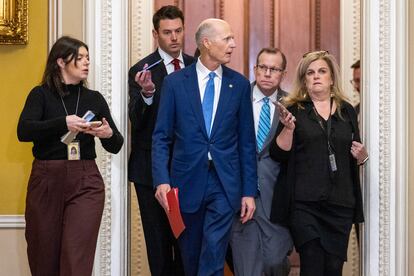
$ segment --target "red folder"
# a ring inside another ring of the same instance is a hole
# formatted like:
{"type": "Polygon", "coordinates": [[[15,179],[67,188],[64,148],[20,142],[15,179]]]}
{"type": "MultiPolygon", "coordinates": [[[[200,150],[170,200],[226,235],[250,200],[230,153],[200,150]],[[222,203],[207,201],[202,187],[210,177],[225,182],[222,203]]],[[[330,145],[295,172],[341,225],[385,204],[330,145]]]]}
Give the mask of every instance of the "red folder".
{"type": "Polygon", "coordinates": [[[167,194],[167,198],[169,206],[169,213],[167,213],[168,219],[175,238],[178,238],[183,231],[184,231],[185,227],[181,214],[179,206],[178,192],[178,188],[172,188],[167,194]]]}

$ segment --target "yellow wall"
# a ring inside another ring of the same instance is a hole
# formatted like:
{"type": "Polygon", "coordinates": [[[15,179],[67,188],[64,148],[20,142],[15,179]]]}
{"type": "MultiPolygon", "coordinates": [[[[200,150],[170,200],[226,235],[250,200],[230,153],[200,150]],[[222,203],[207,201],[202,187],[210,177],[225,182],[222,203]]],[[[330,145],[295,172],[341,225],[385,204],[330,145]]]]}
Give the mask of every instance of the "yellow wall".
{"type": "Polygon", "coordinates": [[[0,125],[1,129],[0,144],[0,215],[7,214],[23,214],[27,183],[31,168],[31,163],[33,159],[31,152],[32,143],[18,143],[16,132],[18,119],[26,98],[31,88],[40,83],[47,56],[48,26],[48,1],[32,1],[28,0],[29,32],[29,39],[27,45],[0,45],[0,125]]]}

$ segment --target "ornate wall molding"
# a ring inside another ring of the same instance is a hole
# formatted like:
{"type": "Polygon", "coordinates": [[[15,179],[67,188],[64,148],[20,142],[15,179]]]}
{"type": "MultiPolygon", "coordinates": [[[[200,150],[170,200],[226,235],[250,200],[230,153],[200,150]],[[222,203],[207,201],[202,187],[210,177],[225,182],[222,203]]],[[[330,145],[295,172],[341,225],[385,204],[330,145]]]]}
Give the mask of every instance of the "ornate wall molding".
{"type": "MultiPolygon", "coordinates": [[[[354,0],[351,6],[349,0],[341,0],[340,6],[341,12],[341,16],[340,31],[341,35],[340,48],[341,49],[340,56],[340,62],[342,78],[343,80],[344,90],[351,102],[355,104],[359,102],[359,94],[355,92],[349,80],[352,79],[352,70],[350,67],[353,62],[359,59],[360,44],[360,22],[359,18],[361,13],[359,5],[360,0],[354,0]]],[[[355,227],[353,227],[351,231],[348,247],[348,259],[344,266],[344,275],[351,276],[359,276],[361,271],[360,267],[361,261],[360,247],[356,236],[355,227]]]]}
{"type": "MultiPolygon", "coordinates": [[[[111,275],[111,231],[112,209],[111,202],[112,198],[111,189],[111,155],[105,151],[101,149],[100,154],[99,167],[105,183],[105,202],[101,225],[99,237],[99,258],[100,260],[99,275],[106,276],[111,275]]],[[[97,79],[101,85],[99,90],[106,100],[109,106],[112,106],[112,90],[111,86],[112,74],[112,0],[101,0],[100,15],[101,20],[100,25],[100,39],[99,44],[100,54],[100,66],[101,70],[97,79]]]]}
{"type": "Polygon", "coordinates": [[[224,17],[225,5],[224,0],[216,0],[215,5],[215,15],[217,18],[224,19],[224,17]]]}
{"type": "Polygon", "coordinates": [[[151,32],[153,28],[152,23],[153,5],[153,1],[143,0],[130,0],[130,9],[129,14],[130,18],[129,22],[130,26],[129,38],[130,44],[130,54],[129,65],[131,66],[137,62],[140,59],[144,57],[154,50],[153,39],[147,39],[153,37],[151,32]]]}
{"type": "Polygon", "coordinates": [[[316,0],[315,3],[315,12],[314,10],[315,16],[315,44],[314,46],[316,50],[319,50],[321,47],[321,0],[316,0]]]}
{"type": "Polygon", "coordinates": [[[361,34],[361,5],[360,0],[353,0],[352,5],[352,45],[353,53],[352,51],[352,56],[354,61],[360,59],[361,47],[361,38],[360,40],[361,34]]]}
{"type": "Polygon", "coordinates": [[[379,275],[390,275],[390,225],[390,192],[389,188],[390,184],[390,136],[391,132],[390,125],[390,107],[390,97],[392,97],[390,90],[391,81],[389,73],[391,69],[390,64],[390,20],[390,10],[389,1],[380,0],[380,24],[379,29],[380,35],[379,39],[380,57],[380,75],[379,84],[380,88],[379,92],[379,123],[380,121],[379,135],[380,139],[379,144],[380,155],[379,156],[379,168],[380,172],[379,179],[379,194],[380,198],[379,211],[380,218],[379,223],[379,275]]]}
{"type": "Polygon", "coordinates": [[[366,218],[363,242],[364,246],[364,275],[407,275],[408,240],[407,235],[408,224],[407,183],[407,128],[408,119],[407,115],[408,59],[408,42],[407,20],[408,2],[403,0],[368,0],[363,2],[363,47],[362,60],[363,68],[362,72],[363,78],[363,123],[365,135],[364,139],[370,154],[370,161],[366,167],[364,192],[366,213],[366,218]]]}
{"type": "MultiPolygon", "coordinates": [[[[275,10],[275,0],[271,0],[270,3],[270,10],[269,23],[270,29],[269,33],[270,39],[270,45],[271,47],[275,47],[275,34],[276,24],[275,17],[276,19],[275,10]]],[[[278,16],[277,17],[278,19],[278,16]]]]}
{"type": "Polygon", "coordinates": [[[91,61],[89,83],[91,88],[100,92],[105,98],[111,110],[112,116],[118,128],[125,139],[125,145],[117,155],[108,154],[100,145],[97,140],[97,162],[105,183],[105,202],[95,259],[94,275],[98,276],[115,275],[127,275],[128,271],[127,266],[127,233],[127,179],[126,175],[127,143],[127,80],[128,58],[128,21],[127,17],[128,5],[127,0],[104,0],[102,1],[85,1],[86,19],[86,41],[89,46],[91,61]]]}
{"type": "Polygon", "coordinates": [[[343,81],[344,91],[351,103],[355,106],[360,102],[360,97],[359,92],[355,91],[350,81],[352,78],[352,72],[351,65],[356,61],[360,59],[360,55],[361,47],[360,43],[361,29],[361,9],[360,0],[353,0],[351,6],[349,0],[341,0],[340,6],[341,8],[341,21],[340,25],[341,35],[340,57],[341,75],[343,81]]]}
{"type": "MultiPolygon", "coordinates": [[[[129,0],[129,4],[130,8],[129,13],[129,23],[130,27],[129,34],[130,47],[129,56],[129,67],[153,51],[154,45],[151,30],[153,29],[152,22],[152,16],[154,12],[154,5],[153,1],[143,0],[129,0]]],[[[129,214],[130,235],[129,245],[130,247],[130,254],[129,259],[130,275],[149,275],[149,270],[146,252],[145,239],[144,237],[136,194],[133,185],[127,185],[131,187],[130,194],[129,214]]]]}

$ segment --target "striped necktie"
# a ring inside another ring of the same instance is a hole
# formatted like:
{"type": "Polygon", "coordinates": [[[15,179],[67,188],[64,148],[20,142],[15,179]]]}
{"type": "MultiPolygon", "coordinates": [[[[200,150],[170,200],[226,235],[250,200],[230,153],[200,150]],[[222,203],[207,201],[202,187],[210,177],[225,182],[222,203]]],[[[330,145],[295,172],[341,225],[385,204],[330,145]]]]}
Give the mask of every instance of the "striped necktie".
{"type": "Polygon", "coordinates": [[[257,147],[259,152],[262,150],[265,142],[270,130],[270,111],[269,98],[264,96],[263,100],[263,104],[260,113],[258,128],[257,133],[257,147]]]}

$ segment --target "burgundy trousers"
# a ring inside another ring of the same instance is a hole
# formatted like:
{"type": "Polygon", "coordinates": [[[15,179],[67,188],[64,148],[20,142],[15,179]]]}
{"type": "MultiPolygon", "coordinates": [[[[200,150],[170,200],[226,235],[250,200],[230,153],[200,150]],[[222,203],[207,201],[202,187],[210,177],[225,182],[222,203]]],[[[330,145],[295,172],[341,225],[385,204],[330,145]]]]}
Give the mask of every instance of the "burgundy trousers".
{"type": "Polygon", "coordinates": [[[64,276],[68,275],[85,276],[90,276],[92,273],[94,257],[104,203],[105,194],[103,180],[94,160],[81,160],[77,161],[59,160],[34,160],[28,186],[25,215],[27,248],[29,264],[32,275],[37,276],[64,276]]]}

